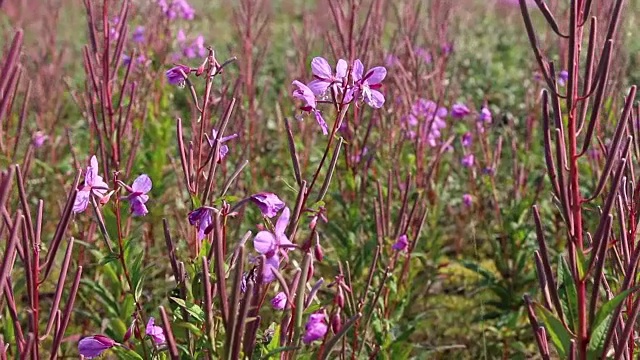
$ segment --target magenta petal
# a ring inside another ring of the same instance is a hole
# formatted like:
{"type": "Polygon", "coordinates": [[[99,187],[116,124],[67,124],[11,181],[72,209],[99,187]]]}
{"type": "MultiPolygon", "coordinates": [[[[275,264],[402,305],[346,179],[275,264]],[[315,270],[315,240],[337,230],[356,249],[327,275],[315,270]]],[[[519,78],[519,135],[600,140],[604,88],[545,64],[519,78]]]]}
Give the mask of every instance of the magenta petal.
{"type": "Polygon", "coordinates": [[[135,216],[144,216],[148,214],[148,210],[146,206],[139,198],[138,196],[130,201],[132,214],[135,216]]]}
{"type": "Polygon", "coordinates": [[[77,213],[83,212],[85,211],[87,207],[89,202],[90,192],[89,190],[81,190],[83,191],[78,191],[73,207],[72,212],[77,213]]]}
{"type": "Polygon", "coordinates": [[[322,116],[320,112],[321,111],[314,110],[313,113],[317,122],[321,128],[324,136],[328,134],[328,127],[326,122],[322,116]]]}
{"type": "Polygon", "coordinates": [[[316,102],[315,95],[309,87],[297,80],[291,82],[297,89],[293,91],[292,96],[306,102],[306,106],[316,109],[316,102]]]}
{"type": "Polygon", "coordinates": [[[336,66],[336,77],[337,79],[341,79],[347,76],[348,65],[346,61],[343,59],[339,59],[336,66]]]}
{"type": "Polygon", "coordinates": [[[367,82],[372,85],[376,84],[380,84],[384,79],[386,77],[387,71],[384,67],[380,66],[370,69],[367,75],[367,82]]]}
{"type": "Polygon", "coordinates": [[[95,335],[93,336],[85,337],[78,342],[78,352],[87,359],[91,359],[99,356],[105,351],[118,344],[114,340],[102,335],[95,335]]]}
{"type": "Polygon", "coordinates": [[[148,193],[152,188],[152,182],[148,175],[144,174],[142,174],[135,179],[132,185],[132,188],[134,192],[138,192],[144,194],[148,193]]]}
{"type": "Polygon", "coordinates": [[[275,233],[279,235],[284,233],[289,222],[290,216],[290,211],[288,207],[285,207],[277,221],[275,227],[275,233]]]}
{"type": "Polygon", "coordinates": [[[380,92],[376,90],[370,90],[369,95],[366,99],[365,97],[365,102],[372,107],[377,109],[382,107],[385,101],[384,95],[380,92]]]}
{"type": "Polygon", "coordinates": [[[163,329],[159,326],[155,326],[155,319],[151,316],[146,327],[146,335],[149,335],[154,341],[157,345],[160,345],[165,343],[166,341],[163,329]]]}
{"type": "Polygon", "coordinates": [[[274,280],[275,280],[275,276],[273,272],[272,267],[276,269],[280,268],[279,267],[279,257],[278,255],[274,255],[274,256],[266,258],[266,262],[263,266],[263,272],[262,274],[263,278],[263,282],[268,283],[274,280]]]}
{"type": "Polygon", "coordinates": [[[273,309],[278,310],[283,310],[285,307],[287,303],[287,298],[285,293],[283,292],[279,292],[271,301],[271,302],[273,309]]]}
{"type": "Polygon", "coordinates": [[[331,67],[327,61],[327,60],[321,57],[315,57],[311,62],[312,73],[316,76],[325,79],[330,79],[332,76],[332,71],[331,67]]]}
{"type": "Polygon", "coordinates": [[[308,85],[308,86],[313,93],[317,96],[319,96],[323,95],[326,91],[330,84],[329,82],[321,80],[315,80],[311,81],[308,85]]]}
{"type": "Polygon", "coordinates": [[[266,254],[273,250],[276,240],[275,236],[271,232],[265,231],[260,231],[255,235],[253,242],[254,248],[258,253],[262,254],[266,254]]]}
{"type": "Polygon", "coordinates": [[[352,74],[353,78],[355,81],[359,81],[363,77],[364,73],[364,66],[362,62],[358,59],[357,58],[354,62],[352,74]]]}

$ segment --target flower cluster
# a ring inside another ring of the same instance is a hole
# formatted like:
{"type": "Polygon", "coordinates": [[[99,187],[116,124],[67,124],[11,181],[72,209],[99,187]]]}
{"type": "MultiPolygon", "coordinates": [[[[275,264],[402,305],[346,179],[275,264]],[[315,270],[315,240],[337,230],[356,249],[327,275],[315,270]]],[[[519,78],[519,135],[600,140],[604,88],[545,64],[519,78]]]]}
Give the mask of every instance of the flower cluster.
{"type": "Polygon", "coordinates": [[[199,58],[203,58],[207,56],[208,51],[205,45],[205,40],[203,35],[199,35],[193,39],[188,39],[184,31],[185,30],[180,29],[177,34],[176,39],[178,46],[180,49],[180,53],[174,55],[174,58],[178,59],[182,57],[189,59],[199,58]]]}
{"type": "Polygon", "coordinates": [[[376,109],[381,108],[385,101],[384,95],[379,90],[382,86],[382,82],[386,76],[387,72],[386,68],[381,66],[374,67],[366,71],[363,63],[358,58],[353,62],[350,79],[348,72],[348,63],[343,59],[338,60],[334,71],[326,59],[317,56],[310,62],[314,79],[306,85],[296,79],[291,83],[295,88],[292,93],[292,97],[304,101],[300,109],[305,112],[312,113],[322,130],[323,134],[328,134],[328,128],[326,122],[317,107],[318,100],[326,101],[334,96],[336,101],[344,104],[352,102],[363,102],[376,109]]]}
{"type": "Polygon", "coordinates": [[[441,136],[441,130],[446,127],[445,119],[448,113],[447,108],[438,106],[435,102],[423,98],[419,98],[414,103],[409,114],[402,117],[402,121],[405,132],[405,136],[410,139],[414,139],[419,136],[423,140],[427,142],[430,146],[435,147],[438,143],[441,136]]]}
{"type": "Polygon", "coordinates": [[[185,20],[193,20],[195,16],[195,11],[191,5],[185,0],[158,0],[158,4],[163,12],[169,20],[173,20],[179,17],[185,20]]]}

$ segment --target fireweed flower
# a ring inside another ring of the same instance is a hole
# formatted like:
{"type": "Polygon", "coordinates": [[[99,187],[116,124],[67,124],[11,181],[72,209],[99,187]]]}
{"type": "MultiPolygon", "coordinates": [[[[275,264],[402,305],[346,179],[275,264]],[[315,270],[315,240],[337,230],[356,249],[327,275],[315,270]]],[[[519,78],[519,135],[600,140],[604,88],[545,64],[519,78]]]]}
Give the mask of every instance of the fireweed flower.
{"type": "MultiPolygon", "coordinates": [[[[202,58],[208,55],[208,51],[205,46],[204,41],[204,37],[200,34],[194,41],[193,43],[187,46],[183,45],[182,52],[185,57],[189,59],[198,58],[202,58]]],[[[186,40],[183,41],[186,42],[186,40]]]]}
{"type": "Polygon", "coordinates": [[[163,329],[160,327],[155,325],[155,319],[152,317],[150,317],[146,327],[146,332],[145,330],[146,335],[148,335],[152,338],[156,345],[161,345],[165,343],[166,341],[163,329]]]}
{"type": "Polygon", "coordinates": [[[457,103],[452,106],[451,111],[451,115],[453,118],[460,119],[469,114],[470,114],[470,112],[469,108],[465,105],[461,103],[457,103]]]}
{"type": "Polygon", "coordinates": [[[432,147],[436,146],[441,135],[441,130],[446,127],[446,123],[443,119],[447,116],[448,110],[444,107],[438,107],[436,103],[430,100],[418,98],[412,106],[411,113],[402,117],[402,120],[405,131],[405,136],[410,139],[414,139],[418,136],[425,141],[432,147]],[[421,129],[420,135],[416,131],[418,126],[421,122],[425,124],[421,129]]]}
{"type": "Polygon", "coordinates": [[[188,220],[191,225],[197,226],[198,230],[198,239],[202,239],[206,236],[205,231],[212,222],[212,214],[214,209],[209,207],[204,206],[191,211],[188,215],[188,220]]]}
{"type": "Polygon", "coordinates": [[[195,11],[186,0],[158,0],[158,4],[165,15],[168,19],[173,20],[179,16],[186,20],[192,20],[195,15],[195,11]]]}
{"type": "Polygon", "coordinates": [[[380,89],[382,85],[381,83],[386,76],[387,72],[386,67],[378,66],[371,69],[365,73],[363,63],[358,59],[356,59],[353,66],[353,73],[352,75],[355,82],[355,88],[352,90],[352,94],[347,94],[345,101],[349,102],[352,97],[360,98],[367,104],[372,107],[377,109],[382,107],[385,101],[384,95],[376,89],[380,89]]]}
{"type": "Polygon", "coordinates": [[[45,141],[49,138],[47,135],[40,131],[37,131],[33,134],[32,139],[32,143],[35,148],[39,148],[43,146],[45,141]]]}
{"type": "Polygon", "coordinates": [[[473,201],[473,199],[471,195],[469,194],[465,194],[462,196],[462,200],[465,206],[469,207],[472,205],[473,201]]]}
{"type": "Polygon", "coordinates": [[[341,83],[346,76],[348,66],[346,61],[342,59],[339,59],[336,66],[336,71],[333,75],[332,69],[327,60],[321,57],[315,57],[311,63],[312,72],[314,76],[315,80],[311,81],[308,86],[315,95],[321,97],[325,96],[329,87],[333,87],[336,93],[341,90],[341,83]]]}
{"type": "MultiPolygon", "coordinates": [[[[229,151],[229,147],[228,146],[223,144],[223,143],[236,138],[238,137],[238,134],[233,134],[228,136],[222,137],[219,140],[220,145],[221,143],[219,150],[219,160],[221,160],[227,155],[229,151]]],[[[214,129],[212,129],[212,136],[208,141],[210,146],[213,147],[217,136],[217,131],[214,127],[214,129]]]]}
{"type": "Polygon", "coordinates": [[[152,182],[148,175],[143,174],[135,179],[131,187],[131,192],[126,198],[129,202],[131,207],[131,211],[134,216],[144,216],[149,212],[145,204],[148,201],[149,197],[147,194],[152,188],[152,182]]]}
{"type": "Polygon", "coordinates": [[[408,239],[405,233],[404,235],[399,236],[396,241],[392,246],[392,249],[397,251],[401,251],[406,249],[408,246],[408,239]]]}
{"type": "Polygon", "coordinates": [[[558,75],[558,79],[557,81],[558,85],[562,87],[565,86],[565,85],[568,80],[569,73],[565,70],[562,70],[558,75]]]}
{"type": "Polygon", "coordinates": [[[282,292],[277,293],[271,301],[271,304],[274,310],[282,310],[285,308],[287,301],[286,293],[282,292]]]}
{"type": "Polygon", "coordinates": [[[110,338],[106,336],[102,335],[94,335],[81,339],[78,343],[78,352],[86,359],[92,359],[101,355],[105,351],[119,344],[110,338]]]}
{"type": "Polygon", "coordinates": [[[472,154],[467,154],[462,158],[461,163],[464,167],[473,167],[474,163],[474,155],[472,154]]]}
{"type": "Polygon", "coordinates": [[[172,68],[166,71],[165,75],[166,75],[168,82],[172,85],[176,85],[180,87],[184,87],[186,79],[185,74],[187,77],[191,70],[188,66],[184,65],[177,65],[172,68]]]}
{"type": "Polygon", "coordinates": [[[477,122],[490,124],[492,121],[492,115],[490,111],[487,107],[483,106],[478,116],[477,122]]]}
{"type": "Polygon", "coordinates": [[[277,221],[273,233],[269,231],[261,231],[257,233],[253,240],[254,249],[259,253],[266,256],[266,262],[263,266],[263,281],[267,283],[272,281],[275,277],[270,267],[278,268],[280,261],[280,255],[286,256],[286,248],[291,247],[292,244],[284,233],[289,222],[290,212],[289,208],[285,207],[277,221]]]}
{"type": "Polygon", "coordinates": [[[303,337],[303,341],[305,344],[309,344],[324,337],[328,329],[325,319],[324,310],[310,315],[308,320],[305,326],[305,332],[303,337]]]}
{"type": "Polygon", "coordinates": [[[292,93],[293,97],[304,101],[305,103],[300,109],[307,112],[313,113],[317,121],[321,128],[324,135],[328,135],[328,128],[326,122],[323,118],[320,112],[316,107],[317,103],[315,95],[311,89],[304,84],[297,80],[292,83],[296,88],[292,93]]]}
{"type": "Polygon", "coordinates": [[[285,207],[285,203],[276,195],[274,193],[264,192],[260,192],[262,193],[257,193],[251,196],[250,199],[260,210],[264,217],[272,218],[281,210],[285,207]]]}
{"type": "Polygon", "coordinates": [[[79,190],[76,197],[73,208],[73,212],[76,213],[84,212],[89,204],[91,194],[100,199],[100,203],[105,203],[108,199],[110,195],[107,194],[108,190],[108,185],[104,182],[103,177],[98,175],[98,163],[95,155],[90,158],[90,163],[86,170],[84,184],[79,190]]]}
{"type": "Polygon", "coordinates": [[[469,147],[472,143],[472,134],[469,132],[467,132],[463,135],[462,140],[462,145],[465,147],[469,147]]]}
{"type": "Polygon", "coordinates": [[[132,35],[132,40],[137,43],[142,43],[145,41],[144,32],[145,30],[144,26],[138,26],[135,30],[132,35]]]}

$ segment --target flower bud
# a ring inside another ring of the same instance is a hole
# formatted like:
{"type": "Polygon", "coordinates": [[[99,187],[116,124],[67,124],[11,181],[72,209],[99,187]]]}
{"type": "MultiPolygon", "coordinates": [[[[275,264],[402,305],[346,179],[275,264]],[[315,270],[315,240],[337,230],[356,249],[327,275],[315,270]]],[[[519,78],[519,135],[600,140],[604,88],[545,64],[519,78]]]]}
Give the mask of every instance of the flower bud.
{"type": "Polygon", "coordinates": [[[338,287],[337,294],[335,299],[337,304],[340,308],[344,308],[344,303],[345,299],[344,297],[344,293],[341,287],[339,285],[338,287]]]}
{"type": "Polygon", "coordinates": [[[342,324],[341,317],[339,313],[337,313],[333,315],[331,319],[331,327],[334,334],[337,334],[340,330],[342,326],[342,324]]]}
{"type": "Polygon", "coordinates": [[[316,260],[321,262],[323,259],[324,254],[321,246],[319,243],[315,243],[317,244],[314,247],[314,255],[316,260]]]}

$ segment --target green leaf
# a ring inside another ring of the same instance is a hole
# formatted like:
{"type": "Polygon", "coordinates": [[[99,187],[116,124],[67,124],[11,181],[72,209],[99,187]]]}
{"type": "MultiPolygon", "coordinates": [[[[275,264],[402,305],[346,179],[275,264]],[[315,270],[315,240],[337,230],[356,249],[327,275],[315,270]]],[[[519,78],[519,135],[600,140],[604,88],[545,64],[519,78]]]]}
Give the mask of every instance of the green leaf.
{"type": "Polygon", "coordinates": [[[541,321],[543,324],[560,357],[564,358],[568,352],[570,345],[571,336],[569,332],[555,315],[542,306],[536,303],[536,306],[539,311],[541,321]]]}
{"type": "Polygon", "coordinates": [[[119,254],[115,253],[109,253],[109,254],[105,256],[100,260],[99,265],[105,265],[114,261],[117,261],[119,258],[119,254]]]}
{"type": "Polygon", "coordinates": [[[575,283],[565,259],[561,256],[558,268],[558,292],[563,312],[567,325],[571,327],[570,331],[577,329],[577,318],[578,320],[577,312],[578,308],[577,301],[577,292],[575,283]]]}
{"type": "Polygon", "coordinates": [[[123,347],[117,346],[112,348],[113,351],[117,354],[120,359],[129,360],[143,360],[143,359],[140,355],[133,351],[123,347]]]}
{"type": "Polygon", "coordinates": [[[591,336],[588,346],[588,359],[599,359],[602,353],[605,339],[611,323],[614,310],[625,300],[630,293],[638,289],[638,287],[633,287],[622,292],[610,300],[603,304],[597,313],[593,324],[591,336]]]}
{"type": "Polygon", "coordinates": [[[578,274],[581,280],[582,279],[583,279],[585,275],[585,271],[587,266],[588,266],[587,261],[582,251],[578,250],[577,253],[577,260],[578,274]]]}
{"type": "Polygon", "coordinates": [[[178,305],[182,307],[199,322],[204,322],[205,315],[203,309],[199,306],[195,304],[187,302],[184,300],[179,298],[173,297],[169,298],[178,304],[178,305]]]}

